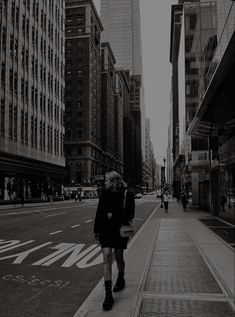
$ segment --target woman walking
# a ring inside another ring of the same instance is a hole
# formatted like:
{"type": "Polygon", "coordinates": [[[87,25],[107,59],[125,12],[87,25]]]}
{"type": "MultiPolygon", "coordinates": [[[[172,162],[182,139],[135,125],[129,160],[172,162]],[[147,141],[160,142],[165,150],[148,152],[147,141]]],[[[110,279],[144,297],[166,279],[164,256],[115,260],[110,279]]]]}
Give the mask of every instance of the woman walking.
{"type": "Polygon", "coordinates": [[[106,175],[106,187],[101,193],[95,219],[94,230],[95,238],[99,240],[102,250],[103,258],[105,289],[106,294],[103,304],[103,310],[110,310],[112,307],[114,302],[112,294],[112,248],[114,252],[118,270],[118,277],[115,285],[113,289],[114,292],[118,292],[125,288],[125,283],[124,275],[125,269],[125,264],[123,255],[124,251],[127,247],[128,238],[121,237],[120,232],[120,228],[124,225],[128,226],[134,217],[135,207],[134,194],[126,190],[126,186],[120,175],[117,172],[113,171],[106,175]]]}
{"type": "Polygon", "coordinates": [[[163,194],[163,200],[164,204],[165,212],[168,213],[169,197],[169,195],[167,191],[163,194]]]}
{"type": "Polygon", "coordinates": [[[186,213],[187,209],[187,196],[184,190],[181,195],[181,200],[183,207],[183,208],[186,213]]]}

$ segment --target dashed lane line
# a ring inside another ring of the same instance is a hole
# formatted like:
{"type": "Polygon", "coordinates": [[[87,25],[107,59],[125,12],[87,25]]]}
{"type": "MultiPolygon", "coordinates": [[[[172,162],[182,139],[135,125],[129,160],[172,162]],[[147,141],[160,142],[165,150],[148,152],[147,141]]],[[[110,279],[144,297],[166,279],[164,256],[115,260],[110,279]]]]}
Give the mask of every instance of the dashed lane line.
{"type": "Polygon", "coordinates": [[[80,224],[76,224],[78,225],[74,225],[69,228],[75,228],[80,226],[80,224]]]}
{"type": "Polygon", "coordinates": [[[50,233],[48,234],[53,235],[63,232],[62,230],[58,230],[58,231],[50,233]]]}
{"type": "Polygon", "coordinates": [[[86,221],[85,222],[85,223],[89,223],[93,221],[94,220],[90,219],[86,221]]]}
{"type": "Polygon", "coordinates": [[[62,213],[51,214],[44,216],[47,217],[52,217],[64,214],[67,214],[64,212],[62,213]]]}

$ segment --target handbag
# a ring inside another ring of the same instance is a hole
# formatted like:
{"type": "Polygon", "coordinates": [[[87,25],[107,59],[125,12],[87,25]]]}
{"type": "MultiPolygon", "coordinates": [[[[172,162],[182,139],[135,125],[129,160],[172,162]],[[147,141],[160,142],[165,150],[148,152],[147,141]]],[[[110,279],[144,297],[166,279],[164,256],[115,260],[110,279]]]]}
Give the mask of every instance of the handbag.
{"type": "MultiPolygon", "coordinates": [[[[121,225],[119,232],[120,236],[124,238],[129,238],[129,237],[134,235],[134,228],[132,223],[128,224],[130,225],[121,225]]],[[[124,194],[123,209],[125,208],[126,202],[126,194],[127,190],[125,190],[124,194]]]]}

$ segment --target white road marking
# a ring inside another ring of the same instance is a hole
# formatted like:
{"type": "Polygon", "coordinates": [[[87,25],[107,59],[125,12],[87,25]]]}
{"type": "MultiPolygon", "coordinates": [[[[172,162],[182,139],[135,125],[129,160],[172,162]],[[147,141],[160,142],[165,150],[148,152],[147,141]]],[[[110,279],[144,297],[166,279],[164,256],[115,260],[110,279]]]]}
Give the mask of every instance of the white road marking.
{"type": "Polygon", "coordinates": [[[11,213],[1,214],[0,216],[13,215],[17,214],[15,213],[17,212],[15,212],[11,213]]]}
{"type": "Polygon", "coordinates": [[[63,232],[62,230],[58,230],[58,231],[50,233],[48,234],[53,235],[63,232]]]}
{"type": "MultiPolygon", "coordinates": [[[[69,268],[75,266],[79,269],[83,269],[103,263],[103,258],[99,244],[86,245],[85,243],[74,244],[76,243],[61,243],[55,246],[51,246],[53,242],[46,242],[35,246],[30,249],[25,251],[19,252],[2,257],[0,257],[0,261],[13,258],[12,264],[22,264],[27,257],[41,249],[46,248],[51,249],[55,251],[45,257],[38,260],[37,262],[31,263],[31,265],[45,266],[49,266],[55,263],[65,257],[64,262],[60,267],[69,268]]],[[[0,242],[6,244],[6,248],[0,253],[6,252],[12,249],[14,249],[34,241],[34,240],[22,243],[18,240],[2,240],[1,238],[0,242]],[[16,245],[11,245],[17,242],[20,242],[16,245]]],[[[5,275],[2,279],[6,280],[10,280],[13,275],[5,275]]],[[[18,281],[22,281],[23,277],[17,277],[18,281]]],[[[32,281],[31,283],[38,282],[38,279],[32,281]]],[[[33,280],[31,279],[24,281],[24,283],[33,280]]]]}
{"type": "Polygon", "coordinates": [[[36,240],[30,240],[28,241],[27,241],[23,243],[18,243],[15,245],[5,248],[2,250],[0,250],[0,254],[1,253],[17,248],[34,242],[36,240]]]}
{"type": "MultiPolygon", "coordinates": [[[[97,202],[92,202],[94,203],[89,203],[80,205],[76,205],[68,206],[68,205],[60,207],[55,207],[46,209],[42,209],[38,211],[44,212],[42,211],[48,211],[56,209],[58,210],[59,209],[74,208],[87,207],[97,205],[97,202]]],[[[15,212],[11,213],[7,213],[1,214],[0,212],[0,217],[3,216],[9,216],[14,215],[18,214],[16,215],[21,215],[33,213],[36,211],[34,210],[28,210],[30,211],[15,212]]],[[[41,217],[44,214],[40,214],[41,217]]]]}
{"type": "Polygon", "coordinates": [[[75,225],[71,226],[71,228],[75,228],[80,226],[80,224],[75,225]]]}
{"type": "Polygon", "coordinates": [[[94,220],[90,219],[86,221],[85,222],[85,223],[89,223],[93,221],[94,220]]]}
{"type": "Polygon", "coordinates": [[[51,214],[44,216],[47,217],[52,217],[64,214],[67,214],[64,212],[62,213],[51,214]]]}

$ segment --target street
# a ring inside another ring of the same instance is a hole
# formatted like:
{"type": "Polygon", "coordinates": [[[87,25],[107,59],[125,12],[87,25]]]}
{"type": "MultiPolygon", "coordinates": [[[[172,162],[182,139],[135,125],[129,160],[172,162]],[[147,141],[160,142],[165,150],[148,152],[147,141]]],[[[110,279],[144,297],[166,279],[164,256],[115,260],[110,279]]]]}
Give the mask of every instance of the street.
{"type": "MultiPolygon", "coordinates": [[[[99,246],[93,235],[93,224],[98,200],[90,200],[79,202],[74,201],[55,203],[50,205],[21,208],[0,209],[0,313],[0,317],[53,316],[72,316],[77,310],[95,286],[102,276],[102,257],[99,246]]],[[[149,196],[136,200],[136,213],[134,221],[135,232],[138,231],[156,206],[155,196],[149,196]]]]}

